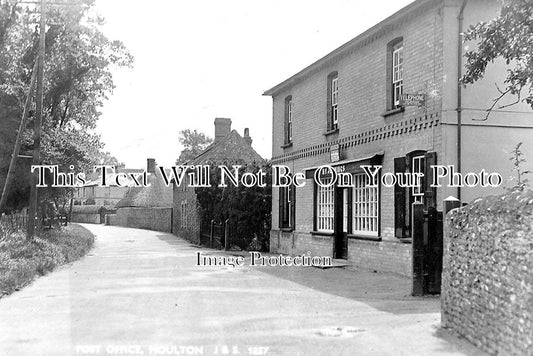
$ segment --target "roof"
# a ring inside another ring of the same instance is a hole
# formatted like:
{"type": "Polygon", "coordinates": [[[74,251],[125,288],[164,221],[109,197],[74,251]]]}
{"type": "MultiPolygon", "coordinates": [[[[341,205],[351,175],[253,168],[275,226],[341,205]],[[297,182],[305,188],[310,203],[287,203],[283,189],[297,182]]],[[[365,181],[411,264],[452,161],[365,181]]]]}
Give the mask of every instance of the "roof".
{"type": "Polygon", "coordinates": [[[263,95],[268,96],[273,96],[289,86],[293,85],[300,80],[310,74],[335,60],[351,50],[374,37],[379,33],[387,30],[387,28],[404,16],[411,13],[427,4],[439,2],[442,0],[417,0],[406,6],[387,18],[341,46],[331,52],[300,71],[289,78],[264,92],[263,95]]]}
{"type": "Polygon", "coordinates": [[[130,187],[126,192],[123,198],[116,204],[116,208],[129,207],[172,207],[172,186],[167,187],[159,173],[151,173],[147,175],[148,187],[130,187]]]}
{"type": "Polygon", "coordinates": [[[102,210],[106,208],[102,205],[73,205],[72,208],[72,213],[89,214],[100,214],[102,210]]]}
{"type": "Polygon", "coordinates": [[[228,135],[218,141],[215,141],[197,156],[187,163],[191,165],[201,165],[211,162],[215,162],[219,163],[235,161],[254,162],[264,162],[264,160],[244,139],[236,130],[232,130],[228,135]]]}

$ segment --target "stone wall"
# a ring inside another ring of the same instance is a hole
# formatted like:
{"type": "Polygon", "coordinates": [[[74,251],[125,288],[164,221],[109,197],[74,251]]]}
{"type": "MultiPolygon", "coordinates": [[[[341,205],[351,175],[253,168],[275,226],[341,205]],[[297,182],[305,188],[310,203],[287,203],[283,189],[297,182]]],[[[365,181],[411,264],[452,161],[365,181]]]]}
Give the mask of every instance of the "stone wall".
{"type": "Polygon", "coordinates": [[[101,222],[101,217],[99,213],[74,213],[74,211],[71,215],[71,222],[82,223],[100,224],[101,222]]]}
{"type": "Polygon", "coordinates": [[[442,326],[463,337],[482,349],[492,354],[505,355],[533,355],[533,191],[479,199],[470,205],[452,211],[447,216],[444,235],[444,258],[441,300],[442,304],[442,326]]]}
{"type": "Polygon", "coordinates": [[[172,224],[172,208],[150,208],[130,207],[118,208],[116,214],[107,215],[107,219],[106,223],[113,226],[118,226],[154,230],[154,231],[171,232],[172,224]]]}

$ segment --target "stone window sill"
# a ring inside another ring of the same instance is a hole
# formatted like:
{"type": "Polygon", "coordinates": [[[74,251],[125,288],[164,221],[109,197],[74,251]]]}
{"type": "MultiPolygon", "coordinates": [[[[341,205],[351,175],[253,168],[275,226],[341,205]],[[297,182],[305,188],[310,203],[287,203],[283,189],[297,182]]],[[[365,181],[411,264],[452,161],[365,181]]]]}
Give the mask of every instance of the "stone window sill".
{"type": "Polygon", "coordinates": [[[334,233],[332,232],[316,231],[311,231],[310,234],[314,236],[319,236],[330,237],[334,235],[334,233]]]}
{"type": "Polygon", "coordinates": [[[285,232],[293,232],[294,230],[294,228],[290,227],[288,228],[280,228],[280,231],[285,232]]]}
{"type": "Polygon", "coordinates": [[[380,115],[383,117],[386,117],[394,115],[405,111],[405,108],[403,107],[399,107],[394,109],[388,110],[380,115]]]}
{"type": "Polygon", "coordinates": [[[363,240],[374,241],[382,241],[382,238],[379,236],[373,236],[357,235],[349,234],[347,235],[349,239],[363,240]]]}
{"type": "Polygon", "coordinates": [[[280,147],[283,149],[290,147],[292,147],[293,143],[291,142],[287,142],[289,143],[286,143],[280,147]]]}
{"type": "Polygon", "coordinates": [[[327,131],[322,134],[325,136],[327,136],[335,134],[339,132],[339,130],[340,129],[336,128],[335,129],[327,131]]]}

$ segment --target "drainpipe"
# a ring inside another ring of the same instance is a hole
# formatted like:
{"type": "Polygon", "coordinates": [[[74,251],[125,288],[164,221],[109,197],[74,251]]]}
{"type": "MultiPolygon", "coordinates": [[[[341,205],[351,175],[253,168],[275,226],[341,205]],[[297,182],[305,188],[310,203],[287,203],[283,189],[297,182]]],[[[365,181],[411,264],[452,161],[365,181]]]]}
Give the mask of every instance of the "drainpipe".
{"type": "MultiPolygon", "coordinates": [[[[457,146],[457,171],[461,174],[461,152],[462,144],[461,146],[462,136],[462,85],[460,81],[462,77],[462,58],[463,54],[462,45],[462,37],[464,16],[463,16],[465,7],[466,7],[468,0],[463,0],[459,13],[458,18],[458,31],[457,54],[457,72],[458,76],[457,81],[457,146]]],[[[457,199],[461,202],[461,187],[457,187],[457,199]]]]}

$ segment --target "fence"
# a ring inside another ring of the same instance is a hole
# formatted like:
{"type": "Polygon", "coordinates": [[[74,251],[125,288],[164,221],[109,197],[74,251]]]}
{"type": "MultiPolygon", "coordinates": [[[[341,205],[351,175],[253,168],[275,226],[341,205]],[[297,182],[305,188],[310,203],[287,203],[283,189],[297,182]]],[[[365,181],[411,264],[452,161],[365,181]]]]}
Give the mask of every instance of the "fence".
{"type": "MultiPolygon", "coordinates": [[[[0,223],[5,229],[12,230],[26,230],[28,225],[29,218],[27,213],[24,211],[20,213],[8,214],[2,214],[0,217],[0,223]]],[[[59,214],[53,217],[43,217],[39,225],[36,217],[35,222],[35,226],[38,228],[43,227],[47,228],[51,228],[55,225],[59,226],[61,225],[66,226],[69,220],[67,214],[59,214]]]]}
{"type": "Polygon", "coordinates": [[[223,222],[218,223],[213,220],[205,222],[206,223],[202,222],[200,230],[200,244],[211,248],[222,249],[228,250],[230,246],[229,223],[229,219],[227,219],[223,222]]]}
{"type": "Polygon", "coordinates": [[[28,220],[28,216],[26,212],[21,212],[23,213],[18,213],[6,215],[2,214],[0,217],[0,223],[6,228],[12,230],[23,230],[27,229],[28,220]]]}

